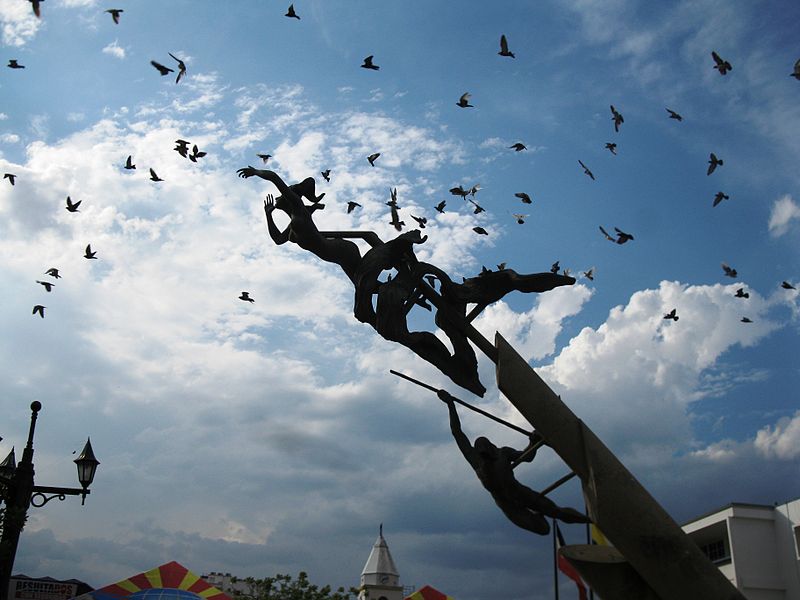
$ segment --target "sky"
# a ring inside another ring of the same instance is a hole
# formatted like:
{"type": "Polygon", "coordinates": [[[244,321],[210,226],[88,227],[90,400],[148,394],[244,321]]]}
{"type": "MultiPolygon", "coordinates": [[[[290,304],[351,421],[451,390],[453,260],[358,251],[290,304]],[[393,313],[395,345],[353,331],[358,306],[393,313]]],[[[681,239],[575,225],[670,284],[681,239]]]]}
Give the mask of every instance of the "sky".
{"type": "MultiPolygon", "coordinates": [[[[460,280],[505,262],[519,273],[547,272],[556,260],[577,282],[543,294],[512,294],[486,309],[474,324],[489,340],[499,331],[680,523],[732,502],[781,503],[800,496],[799,324],[798,287],[800,283],[800,81],[789,76],[799,57],[797,2],[584,0],[424,2],[296,1],[297,19],[285,17],[287,5],[270,1],[46,0],[37,19],[27,0],[1,0],[2,56],[26,67],[0,71],[0,172],[16,174],[15,185],[0,179],[0,456],[24,446],[33,400],[42,402],[34,443],[38,485],[78,486],[72,461],[89,436],[100,465],[84,507],[74,497],[30,511],[13,571],[36,577],[78,578],[98,587],[175,559],[197,573],[216,571],[256,577],[305,570],[314,583],[355,586],[381,524],[404,585],[431,585],[461,600],[552,598],[552,541],[515,528],[497,509],[452,441],[445,407],[433,394],[389,374],[394,368],[523,427],[526,423],[496,388],[492,363],[480,358],[483,399],[461,389],[407,349],[384,339],[353,317],[353,287],[343,272],[290,244],[275,246],[266,232],[262,201],[277,190],[267,181],[237,178],[237,168],[262,165],[258,152],[273,155],[266,164],[290,184],[313,176],[326,206],[313,217],[322,230],[373,230],[385,241],[396,236],[386,204],[394,187],[408,231],[415,215],[429,219],[416,255],[460,280]],[[208,153],[193,163],[172,150],[179,138],[208,153]],[[177,68],[170,53],[186,62],[185,77],[161,76],[149,61],[177,68]],[[476,185],[481,212],[448,190],[476,185]],[[635,236],[625,244],[609,243],[599,227],[635,236]],[[712,50],[733,66],[725,76],[713,67],[712,50]],[[515,58],[498,56],[502,34],[515,58]],[[66,197],[81,202],[78,212],[65,211],[66,197]],[[711,152],[724,162],[707,175],[711,152]],[[615,132],[610,105],[625,119],[615,132]],[[369,54],[380,70],[359,68],[369,54]],[[105,9],[123,8],[117,25],[105,9]],[[456,106],[466,91],[472,108],[456,106]],[[89,243],[97,260],[82,258],[89,243]],[[713,207],[717,191],[729,197],[713,207]],[[131,154],[136,170],[122,168],[131,154]]],[[[569,471],[553,452],[543,448],[533,463],[516,469],[519,481],[540,490],[569,471]]],[[[462,409],[466,435],[522,448],[525,436],[462,409]]],[[[558,504],[582,508],[580,487],[574,480],[551,494],[558,504]]],[[[563,527],[568,544],[584,541],[582,526],[563,527]]],[[[430,315],[411,314],[414,327],[433,327],[430,315]]]]}

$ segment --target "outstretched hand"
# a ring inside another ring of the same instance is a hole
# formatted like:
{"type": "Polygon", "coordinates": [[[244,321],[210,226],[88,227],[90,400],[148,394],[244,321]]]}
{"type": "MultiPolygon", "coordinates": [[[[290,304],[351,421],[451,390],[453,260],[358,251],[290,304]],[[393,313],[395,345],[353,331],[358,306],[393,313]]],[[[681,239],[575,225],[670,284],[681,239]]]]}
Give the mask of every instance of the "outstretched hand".
{"type": "Polygon", "coordinates": [[[438,398],[447,404],[452,405],[455,399],[453,396],[443,389],[438,389],[437,394],[438,398]]]}
{"type": "Polygon", "coordinates": [[[248,178],[253,176],[257,174],[258,170],[251,166],[247,166],[247,167],[239,169],[237,171],[238,176],[244,178],[248,178]]]}
{"type": "Polygon", "coordinates": [[[268,194],[264,202],[264,207],[265,215],[269,216],[275,209],[275,203],[272,194],[268,194]]]}

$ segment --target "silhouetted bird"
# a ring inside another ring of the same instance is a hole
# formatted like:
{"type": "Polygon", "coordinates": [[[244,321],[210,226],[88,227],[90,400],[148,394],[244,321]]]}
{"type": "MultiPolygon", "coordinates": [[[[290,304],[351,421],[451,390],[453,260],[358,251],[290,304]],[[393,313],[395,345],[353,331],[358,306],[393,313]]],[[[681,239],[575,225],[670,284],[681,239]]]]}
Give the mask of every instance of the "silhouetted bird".
{"type": "Polygon", "coordinates": [[[669,113],[669,118],[679,121],[679,122],[683,120],[682,116],[676,112],[668,108],[664,109],[669,113]]]}
{"type": "Polygon", "coordinates": [[[368,156],[367,159],[371,165],[372,166],[374,167],[374,163],[376,159],[380,156],[380,153],[375,153],[368,156]]]}
{"type": "Polygon", "coordinates": [[[517,142],[508,148],[513,149],[517,152],[521,152],[520,151],[526,150],[526,146],[520,142],[517,142]]]}
{"type": "Polygon", "coordinates": [[[452,195],[462,196],[462,199],[466,200],[466,196],[470,194],[470,191],[463,188],[464,187],[460,185],[449,190],[452,195]]]}
{"type": "Polygon", "coordinates": [[[262,153],[257,153],[257,157],[261,159],[265,165],[268,161],[272,156],[273,155],[262,153]]]}
{"type": "Polygon", "coordinates": [[[421,229],[426,227],[427,219],[428,218],[423,217],[419,217],[412,215],[411,214],[411,218],[415,220],[419,225],[421,229]]]}
{"type": "Polygon", "coordinates": [[[288,8],[287,12],[285,15],[286,17],[295,18],[299,20],[300,20],[300,18],[296,13],[293,4],[289,4],[291,5],[288,8]]]}
{"type": "Polygon", "coordinates": [[[136,167],[132,162],[132,155],[128,155],[124,168],[129,170],[134,169],[136,169],[136,167]]]}
{"type": "Polygon", "coordinates": [[[745,292],[743,288],[738,288],[735,293],[735,297],[740,298],[748,298],[750,297],[749,293],[745,292]]]}
{"type": "Polygon", "coordinates": [[[158,182],[165,181],[159,177],[156,173],[153,168],[149,168],[150,174],[150,179],[155,182],[158,182]]]}
{"type": "Polygon", "coordinates": [[[391,214],[392,220],[391,218],[390,224],[394,226],[397,231],[401,231],[405,223],[399,219],[398,211],[396,205],[391,205],[391,214]]]}
{"type": "Polygon", "coordinates": [[[634,240],[634,237],[630,234],[624,232],[618,228],[614,227],[617,237],[615,238],[610,235],[602,226],[598,226],[600,230],[606,238],[608,240],[616,243],[621,245],[629,241],[634,240]]]}
{"type": "Polygon", "coordinates": [[[113,21],[115,24],[119,24],[120,14],[125,11],[122,9],[108,9],[103,12],[105,12],[111,14],[113,21]]]}
{"type": "Polygon", "coordinates": [[[386,204],[391,207],[398,208],[399,208],[397,201],[397,188],[396,187],[390,189],[390,200],[386,204]]]}
{"type": "Polygon", "coordinates": [[[672,320],[677,322],[679,320],[679,316],[676,314],[676,310],[674,307],[670,312],[664,315],[663,319],[667,320],[672,319],[672,320]]]}
{"type": "Polygon", "coordinates": [[[518,224],[524,224],[525,220],[529,215],[525,214],[514,213],[512,216],[515,218],[518,224]]]}
{"type": "Polygon", "coordinates": [[[32,311],[32,315],[36,315],[38,313],[42,319],[43,317],[44,319],[44,311],[46,307],[42,305],[35,305],[32,311]]]}
{"type": "Polygon", "coordinates": [[[19,64],[17,59],[10,59],[7,66],[10,68],[15,69],[23,69],[26,67],[23,65],[19,64]]]}
{"type": "Polygon", "coordinates": [[[612,113],[612,119],[614,122],[615,131],[617,132],[619,131],[619,127],[624,121],[623,115],[617,111],[613,105],[610,105],[610,109],[612,113]]]}
{"type": "Polygon", "coordinates": [[[82,201],[80,200],[76,202],[72,202],[70,196],[67,196],[66,201],[66,210],[69,212],[79,212],[78,208],[82,201]]]}
{"type": "Polygon", "coordinates": [[[10,184],[13,186],[15,185],[16,175],[11,173],[5,173],[3,177],[4,179],[8,179],[10,184]]]}
{"type": "Polygon", "coordinates": [[[446,205],[446,201],[443,200],[434,207],[436,211],[443,214],[445,211],[444,209],[446,205]]]}
{"type": "Polygon", "coordinates": [[[783,289],[787,289],[792,290],[797,289],[793,285],[786,281],[782,281],[781,286],[783,289]]]}
{"type": "Polygon", "coordinates": [[[789,76],[796,78],[799,82],[800,80],[800,59],[798,59],[795,63],[793,68],[793,72],[789,76]]]}
{"type": "Polygon", "coordinates": [[[753,322],[750,318],[746,317],[743,317],[739,320],[743,323],[751,323],[753,322]]]}
{"type": "Polygon", "coordinates": [[[592,281],[594,280],[594,266],[587,271],[583,271],[583,276],[592,281]]]}
{"type": "Polygon", "coordinates": [[[249,296],[249,292],[247,291],[242,291],[240,297],[239,295],[238,299],[252,303],[254,303],[254,299],[249,296]]]}
{"type": "Polygon", "coordinates": [[[323,171],[322,170],[321,174],[324,179],[328,182],[330,182],[330,176],[331,170],[329,169],[327,169],[323,171]]]}
{"type": "Polygon", "coordinates": [[[724,193],[720,191],[715,194],[715,195],[712,206],[715,207],[724,200],[725,200],[729,199],[729,195],[724,194],[724,193]]]}
{"type": "Polygon", "coordinates": [[[736,270],[725,263],[721,263],[721,266],[723,270],[725,275],[732,278],[736,278],[738,274],[736,270]]]}
{"type": "Polygon", "coordinates": [[[497,53],[502,56],[507,57],[515,58],[515,54],[509,51],[506,36],[503,34],[500,39],[500,51],[497,53]]]}
{"type": "Polygon", "coordinates": [[[352,212],[355,208],[363,206],[358,203],[354,201],[348,201],[347,204],[347,212],[348,214],[352,212]]]}
{"type": "Polygon", "coordinates": [[[57,268],[50,268],[44,273],[46,274],[53,277],[57,279],[61,278],[61,274],[60,276],[59,271],[57,268]]]}
{"type": "Polygon", "coordinates": [[[179,139],[175,141],[176,147],[173,149],[185,158],[188,158],[189,148],[189,142],[183,139],[179,139]]]}
{"type": "Polygon", "coordinates": [[[469,98],[471,97],[471,93],[465,92],[466,93],[462,94],[458,102],[457,101],[457,106],[462,107],[473,107],[473,105],[469,104],[469,98]]]}
{"type": "Polygon", "coordinates": [[[174,60],[178,62],[178,67],[179,71],[175,82],[177,85],[185,74],[187,69],[184,61],[178,58],[171,53],[168,53],[174,60]]]}
{"type": "Polygon", "coordinates": [[[722,159],[718,159],[714,153],[710,153],[709,164],[707,171],[707,175],[713,173],[717,166],[721,166],[725,163],[722,159]]]}
{"type": "Polygon", "coordinates": [[[96,251],[92,251],[91,249],[91,245],[87,244],[85,251],[84,258],[89,259],[96,259],[96,251]]]}
{"type": "Polygon", "coordinates": [[[480,235],[487,235],[488,237],[488,232],[482,227],[478,226],[472,228],[472,230],[476,233],[480,235]]]}
{"type": "Polygon", "coordinates": [[[732,66],[727,60],[723,60],[715,51],[712,51],[711,54],[715,64],[713,68],[718,70],[721,75],[725,75],[728,71],[732,70],[732,66]]]}
{"type": "Polygon", "coordinates": [[[37,283],[41,285],[45,288],[46,292],[51,292],[52,288],[54,285],[53,283],[44,281],[36,280],[36,284],[37,283]]]}
{"type": "Polygon", "coordinates": [[[514,194],[516,198],[517,196],[523,203],[528,204],[532,204],[532,201],[530,197],[527,193],[523,192],[519,192],[514,194]]]}
{"type": "Polygon", "coordinates": [[[616,155],[616,151],[617,145],[616,143],[605,143],[605,148],[609,150],[613,155],[616,155]]]}
{"type": "Polygon", "coordinates": [[[28,0],[31,2],[32,6],[33,13],[34,13],[36,17],[40,18],[41,16],[40,6],[40,2],[45,0],[28,0]]]}
{"type": "Polygon", "coordinates": [[[469,199],[469,202],[473,204],[475,208],[473,209],[474,214],[480,214],[481,212],[485,212],[485,209],[479,205],[471,199],[469,199]]]}
{"type": "Polygon", "coordinates": [[[550,269],[550,273],[557,274],[560,269],[560,261],[557,260],[557,261],[552,264],[550,269]]]}
{"type": "Polygon", "coordinates": [[[583,169],[585,174],[591,178],[592,180],[596,180],[593,174],[580,159],[578,161],[580,165],[583,169]]]}
{"type": "Polygon", "coordinates": [[[159,63],[154,60],[150,60],[150,64],[159,71],[162,76],[165,76],[171,73],[175,71],[159,63]]]}
{"type": "Polygon", "coordinates": [[[204,151],[199,151],[198,146],[194,144],[192,149],[192,153],[187,157],[193,162],[197,162],[197,159],[205,156],[208,154],[204,151]]]}
{"type": "Polygon", "coordinates": [[[378,70],[381,68],[373,63],[374,55],[370,55],[365,57],[361,66],[359,67],[372,70],[378,70]]]}

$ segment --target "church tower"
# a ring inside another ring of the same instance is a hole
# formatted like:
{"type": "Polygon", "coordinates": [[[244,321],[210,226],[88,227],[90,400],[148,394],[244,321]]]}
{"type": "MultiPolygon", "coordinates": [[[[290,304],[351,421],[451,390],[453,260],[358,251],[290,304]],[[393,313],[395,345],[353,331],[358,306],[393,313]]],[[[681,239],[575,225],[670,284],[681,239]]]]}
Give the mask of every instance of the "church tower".
{"type": "Polygon", "coordinates": [[[382,524],[380,525],[378,537],[373,547],[361,574],[358,600],[403,600],[403,589],[399,582],[399,575],[382,533],[382,524]]]}

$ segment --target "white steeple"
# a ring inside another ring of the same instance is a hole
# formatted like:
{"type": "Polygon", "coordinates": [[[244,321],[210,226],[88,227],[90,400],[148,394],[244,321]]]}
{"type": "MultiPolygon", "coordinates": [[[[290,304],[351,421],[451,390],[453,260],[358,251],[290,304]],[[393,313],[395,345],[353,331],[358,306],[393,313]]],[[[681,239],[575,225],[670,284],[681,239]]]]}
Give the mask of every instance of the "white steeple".
{"type": "Polygon", "coordinates": [[[382,533],[382,524],[380,525],[378,537],[374,544],[361,575],[360,584],[359,600],[403,600],[403,589],[399,582],[399,574],[382,533]]]}

